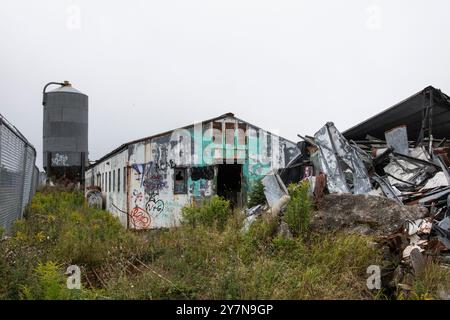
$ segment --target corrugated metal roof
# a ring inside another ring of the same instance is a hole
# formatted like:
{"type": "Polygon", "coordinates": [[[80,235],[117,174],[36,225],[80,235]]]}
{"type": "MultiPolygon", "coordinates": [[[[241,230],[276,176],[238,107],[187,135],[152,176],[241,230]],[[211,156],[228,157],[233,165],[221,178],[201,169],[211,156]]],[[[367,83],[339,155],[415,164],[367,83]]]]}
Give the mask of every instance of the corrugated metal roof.
{"type": "Polygon", "coordinates": [[[384,132],[395,127],[406,124],[409,140],[417,140],[419,136],[422,124],[423,110],[428,103],[430,92],[433,98],[432,130],[434,138],[439,138],[450,137],[450,108],[450,98],[439,90],[431,86],[429,86],[417,93],[395,105],[345,131],[343,134],[347,139],[358,140],[364,140],[367,134],[380,139],[384,139],[384,132]]]}

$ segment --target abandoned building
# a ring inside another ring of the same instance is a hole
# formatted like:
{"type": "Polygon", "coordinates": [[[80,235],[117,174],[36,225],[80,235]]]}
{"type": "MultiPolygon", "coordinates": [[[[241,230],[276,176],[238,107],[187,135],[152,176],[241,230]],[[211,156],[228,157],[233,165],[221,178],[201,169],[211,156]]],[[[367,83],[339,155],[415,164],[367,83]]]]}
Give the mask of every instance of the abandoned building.
{"type": "Polygon", "coordinates": [[[273,170],[281,169],[300,153],[295,143],[237,118],[230,112],[221,116],[181,128],[126,143],[104,156],[88,168],[85,175],[86,189],[101,189],[105,208],[119,218],[122,224],[133,229],[142,229],[170,227],[178,224],[183,206],[190,203],[197,202],[213,195],[218,195],[230,200],[233,206],[243,207],[255,182],[273,170]]]}
{"type": "MultiPolygon", "coordinates": [[[[389,158],[402,156],[408,160],[419,149],[430,155],[422,157],[421,164],[436,169],[449,164],[447,153],[447,139],[450,135],[450,98],[439,90],[429,86],[399,103],[349,129],[341,134],[331,121],[312,137],[304,136],[298,144],[238,119],[230,113],[189,126],[126,143],[103,157],[88,168],[85,176],[86,190],[96,190],[97,202],[120,219],[128,228],[139,229],[170,227],[179,224],[182,206],[216,195],[229,199],[234,207],[243,208],[256,181],[268,175],[267,183],[279,184],[267,174],[274,173],[283,185],[307,179],[312,181],[318,177],[320,186],[326,185],[329,193],[383,194],[401,203],[408,202],[399,191],[389,185],[386,179],[395,186],[400,178],[387,177],[382,167],[389,158]],[[437,159],[434,153],[438,153],[442,160],[437,159]],[[353,181],[349,178],[354,172],[353,181]]],[[[408,188],[414,183],[408,181],[408,188]]],[[[448,169],[443,172],[447,175],[448,169]]]]}

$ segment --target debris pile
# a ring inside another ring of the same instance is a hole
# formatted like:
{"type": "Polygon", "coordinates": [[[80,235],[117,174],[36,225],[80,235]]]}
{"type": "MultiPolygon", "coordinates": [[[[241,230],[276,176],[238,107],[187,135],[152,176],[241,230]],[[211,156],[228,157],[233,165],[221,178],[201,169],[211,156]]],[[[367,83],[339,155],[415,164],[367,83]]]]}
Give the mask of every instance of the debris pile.
{"type": "MultiPolygon", "coordinates": [[[[450,195],[450,147],[447,143],[446,139],[434,141],[430,138],[419,142],[408,142],[407,130],[406,126],[397,127],[385,132],[385,141],[368,136],[366,140],[360,141],[348,141],[336,128],[332,122],[328,122],[312,137],[302,137],[304,141],[299,143],[299,147],[303,152],[286,167],[280,174],[283,181],[289,184],[289,178],[293,176],[293,167],[299,173],[299,180],[308,179],[312,185],[313,194],[319,202],[324,193],[324,185],[322,181],[326,179],[326,188],[329,194],[343,194],[366,195],[385,197],[394,201],[401,206],[419,206],[425,210],[426,216],[432,226],[433,234],[439,234],[438,240],[448,249],[450,249],[446,218],[450,216],[449,212],[450,208],[448,202],[450,195]]],[[[385,223],[389,223],[393,213],[380,206],[380,211],[384,211],[385,223]]],[[[406,221],[413,220],[405,216],[406,221]]],[[[378,198],[381,205],[382,200],[378,198]]]]}
{"type": "Polygon", "coordinates": [[[312,216],[311,229],[317,233],[323,233],[335,231],[337,230],[350,233],[357,233],[365,235],[369,235],[382,236],[396,232],[403,227],[405,221],[413,221],[424,218],[427,214],[427,210],[420,205],[405,206],[401,205],[394,201],[385,197],[365,195],[341,194],[326,194],[317,205],[317,209],[312,216]]]}
{"type": "MultiPolygon", "coordinates": [[[[421,132],[419,141],[408,141],[407,126],[399,126],[386,131],[384,140],[369,136],[360,141],[347,140],[336,128],[332,122],[328,122],[313,136],[298,136],[303,139],[298,145],[301,153],[279,172],[275,172],[265,177],[262,182],[265,187],[265,193],[270,209],[265,211],[282,215],[283,207],[290,201],[285,185],[308,179],[311,193],[318,208],[312,219],[311,226],[317,232],[340,230],[378,236],[379,242],[389,248],[391,254],[397,255],[400,265],[418,272],[423,268],[428,259],[450,264],[450,146],[445,139],[433,139],[431,133],[426,140],[421,132]]],[[[249,217],[264,212],[261,207],[248,209],[247,213],[249,217]]],[[[397,273],[397,284],[401,281],[397,273]]]]}

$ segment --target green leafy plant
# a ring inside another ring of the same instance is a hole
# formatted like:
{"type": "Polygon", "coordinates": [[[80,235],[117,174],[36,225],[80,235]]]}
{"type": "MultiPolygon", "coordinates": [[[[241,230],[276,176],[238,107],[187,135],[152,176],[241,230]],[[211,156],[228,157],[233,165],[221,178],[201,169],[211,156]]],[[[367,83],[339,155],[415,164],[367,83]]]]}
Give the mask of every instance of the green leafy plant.
{"type": "Polygon", "coordinates": [[[200,205],[193,204],[186,206],[182,208],[182,223],[190,225],[194,227],[197,225],[212,226],[214,225],[221,230],[223,229],[227,221],[232,215],[232,211],[230,207],[230,201],[222,198],[218,196],[214,196],[210,199],[206,200],[200,205]]]}
{"type": "Polygon", "coordinates": [[[263,205],[266,203],[266,198],[264,192],[264,186],[262,183],[262,179],[259,179],[259,180],[255,182],[250,191],[249,196],[248,207],[250,208],[260,204],[263,205]]]}
{"type": "Polygon", "coordinates": [[[32,277],[28,284],[21,286],[21,298],[29,300],[61,300],[71,298],[71,291],[66,287],[65,280],[61,267],[57,263],[50,261],[44,263],[38,263],[38,264],[32,277]]]}
{"type": "Polygon", "coordinates": [[[246,235],[246,239],[254,246],[259,247],[257,246],[262,246],[266,247],[270,243],[272,239],[275,235],[277,231],[278,225],[278,218],[269,216],[265,216],[258,219],[251,224],[248,231],[246,235]]]}
{"type": "Polygon", "coordinates": [[[307,181],[303,181],[298,184],[290,184],[288,187],[289,194],[291,198],[289,202],[286,207],[284,214],[284,219],[290,228],[294,235],[299,235],[307,231],[310,223],[311,215],[313,208],[312,203],[309,197],[309,185],[307,181]]]}

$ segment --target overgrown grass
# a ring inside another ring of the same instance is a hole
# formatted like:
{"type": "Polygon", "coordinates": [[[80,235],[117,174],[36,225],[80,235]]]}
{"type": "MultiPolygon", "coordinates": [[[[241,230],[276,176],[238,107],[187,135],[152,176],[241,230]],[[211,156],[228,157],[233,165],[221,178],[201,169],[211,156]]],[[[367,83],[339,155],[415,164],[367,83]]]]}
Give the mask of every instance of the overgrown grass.
{"type": "Polygon", "coordinates": [[[55,275],[57,269],[60,276],[65,272],[65,268],[73,264],[89,268],[141,254],[144,248],[142,239],[135,234],[127,231],[122,227],[117,218],[105,211],[89,208],[85,205],[82,193],[71,191],[61,191],[52,190],[36,193],[31,204],[26,210],[25,219],[16,222],[12,237],[0,243],[0,273],[2,277],[0,284],[0,298],[40,298],[44,299],[50,296],[55,299],[57,291],[62,294],[58,297],[62,299],[70,297],[64,290],[48,292],[43,288],[39,288],[39,284],[46,287],[51,280],[55,286],[64,286],[55,275]]]}
{"type": "Polygon", "coordinates": [[[423,270],[412,279],[412,291],[402,291],[397,294],[397,299],[404,300],[404,299],[413,300],[428,300],[437,298],[444,299],[449,299],[450,279],[450,273],[448,269],[434,262],[429,261],[423,270]]]}
{"type": "MultiPolygon", "coordinates": [[[[197,220],[199,211],[189,211],[195,218],[196,223],[187,223],[177,228],[137,233],[125,230],[113,216],[104,211],[86,208],[82,195],[75,192],[51,192],[37,193],[27,212],[27,218],[17,224],[14,236],[0,243],[0,299],[224,299],[373,299],[377,293],[369,291],[366,286],[366,270],[369,265],[382,263],[380,252],[372,244],[373,239],[366,236],[342,234],[314,235],[285,239],[277,235],[277,221],[271,218],[257,219],[246,232],[242,231],[244,217],[238,213],[232,213],[220,198],[205,206],[210,209],[201,209],[209,215],[209,210],[224,210],[218,219],[197,220]],[[82,290],[67,290],[64,272],[71,263],[79,265],[84,273],[90,270],[104,271],[101,282],[88,284],[89,277],[83,277],[82,290]]],[[[433,295],[437,279],[424,277],[426,291],[433,295]]],[[[421,290],[418,283],[417,292],[421,290]]]]}

